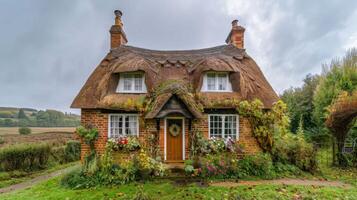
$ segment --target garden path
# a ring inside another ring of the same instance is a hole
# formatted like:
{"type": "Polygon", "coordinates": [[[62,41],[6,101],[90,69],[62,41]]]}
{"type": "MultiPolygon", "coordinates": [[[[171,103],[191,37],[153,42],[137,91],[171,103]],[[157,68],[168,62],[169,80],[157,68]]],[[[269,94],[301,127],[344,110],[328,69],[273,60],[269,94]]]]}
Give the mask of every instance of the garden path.
{"type": "Polygon", "coordinates": [[[232,187],[240,186],[244,185],[251,186],[266,184],[285,185],[293,185],[314,186],[327,186],[338,187],[349,188],[353,187],[349,184],[344,183],[340,181],[336,181],[318,180],[297,179],[296,179],[284,178],[285,179],[265,180],[249,181],[229,182],[216,182],[209,184],[213,186],[232,187]]]}
{"type": "Polygon", "coordinates": [[[73,166],[56,171],[51,173],[39,176],[27,181],[9,186],[8,187],[0,188],[0,194],[6,193],[17,190],[24,189],[28,188],[36,184],[50,179],[54,177],[62,175],[70,171],[76,167],[78,167],[78,165],[74,165],[76,166],[73,166]]]}

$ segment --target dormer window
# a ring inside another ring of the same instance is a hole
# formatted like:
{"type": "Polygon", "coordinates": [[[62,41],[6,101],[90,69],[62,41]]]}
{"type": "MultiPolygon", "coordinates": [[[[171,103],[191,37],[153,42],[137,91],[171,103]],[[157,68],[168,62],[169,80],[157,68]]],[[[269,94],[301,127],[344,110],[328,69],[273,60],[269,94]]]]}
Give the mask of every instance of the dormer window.
{"type": "Polygon", "coordinates": [[[203,92],[230,92],[232,91],[232,87],[230,81],[229,82],[229,77],[227,72],[209,72],[204,75],[202,89],[203,92]]]}
{"type": "Polygon", "coordinates": [[[117,88],[117,92],[120,93],[146,93],[146,87],[143,73],[122,73],[120,74],[119,83],[117,88]]]}

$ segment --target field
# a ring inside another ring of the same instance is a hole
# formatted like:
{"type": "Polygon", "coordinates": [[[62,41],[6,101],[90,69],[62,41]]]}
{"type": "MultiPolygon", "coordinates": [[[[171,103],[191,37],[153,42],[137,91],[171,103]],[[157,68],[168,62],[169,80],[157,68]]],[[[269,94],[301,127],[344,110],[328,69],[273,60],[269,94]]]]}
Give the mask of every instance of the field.
{"type": "Polygon", "coordinates": [[[75,139],[74,136],[74,132],[75,128],[37,128],[30,128],[32,129],[32,133],[28,135],[21,135],[17,132],[18,128],[13,127],[15,128],[0,128],[0,135],[2,139],[2,143],[0,143],[0,148],[3,147],[15,144],[26,143],[31,143],[46,142],[51,144],[60,145],[64,145],[68,140],[75,139]]]}
{"type": "MultiPolygon", "coordinates": [[[[46,133],[51,132],[67,132],[72,133],[76,130],[75,129],[74,127],[30,127],[32,131],[32,134],[46,133]]],[[[0,127],[0,135],[16,134],[20,134],[18,132],[18,127],[0,127]]]]}

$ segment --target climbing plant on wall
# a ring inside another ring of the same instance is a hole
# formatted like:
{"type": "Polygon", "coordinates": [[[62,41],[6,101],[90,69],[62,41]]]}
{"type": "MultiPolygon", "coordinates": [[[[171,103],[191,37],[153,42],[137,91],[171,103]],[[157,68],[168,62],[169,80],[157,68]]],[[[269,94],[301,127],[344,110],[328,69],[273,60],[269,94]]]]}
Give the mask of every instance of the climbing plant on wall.
{"type": "Polygon", "coordinates": [[[279,101],[274,104],[271,110],[265,110],[263,104],[260,100],[255,100],[251,102],[245,101],[240,102],[237,108],[240,115],[248,118],[252,126],[253,130],[253,135],[255,136],[263,150],[266,151],[271,152],[274,142],[274,133],[277,132],[283,135],[288,132],[289,119],[286,114],[287,109],[286,105],[283,101],[279,101]]]}

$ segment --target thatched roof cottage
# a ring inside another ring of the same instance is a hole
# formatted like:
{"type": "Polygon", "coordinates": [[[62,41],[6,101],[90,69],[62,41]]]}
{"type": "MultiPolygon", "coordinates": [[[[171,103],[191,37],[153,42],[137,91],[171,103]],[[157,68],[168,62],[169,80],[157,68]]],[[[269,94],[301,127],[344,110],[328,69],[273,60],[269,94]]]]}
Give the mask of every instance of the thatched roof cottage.
{"type": "MultiPolygon", "coordinates": [[[[115,10],[115,24],[110,28],[111,44],[111,49],[90,76],[73,102],[71,108],[81,108],[82,124],[96,127],[99,131],[99,138],[96,144],[96,149],[100,152],[104,151],[105,144],[108,139],[133,135],[137,136],[144,142],[149,135],[155,135],[158,139],[158,144],[162,160],[178,162],[185,160],[189,154],[190,135],[194,131],[201,131],[205,137],[233,138],[243,146],[246,152],[253,153],[261,150],[254,137],[248,120],[239,116],[235,108],[237,102],[244,100],[260,99],[268,110],[277,101],[278,97],[253,59],[249,56],[244,48],[244,35],[245,29],[239,25],[237,20],[232,21],[232,28],[226,40],[227,44],[210,48],[179,51],[160,51],[128,46],[121,19],[122,13],[115,10]]],[[[82,155],[89,149],[84,143],[82,155]]]]}

